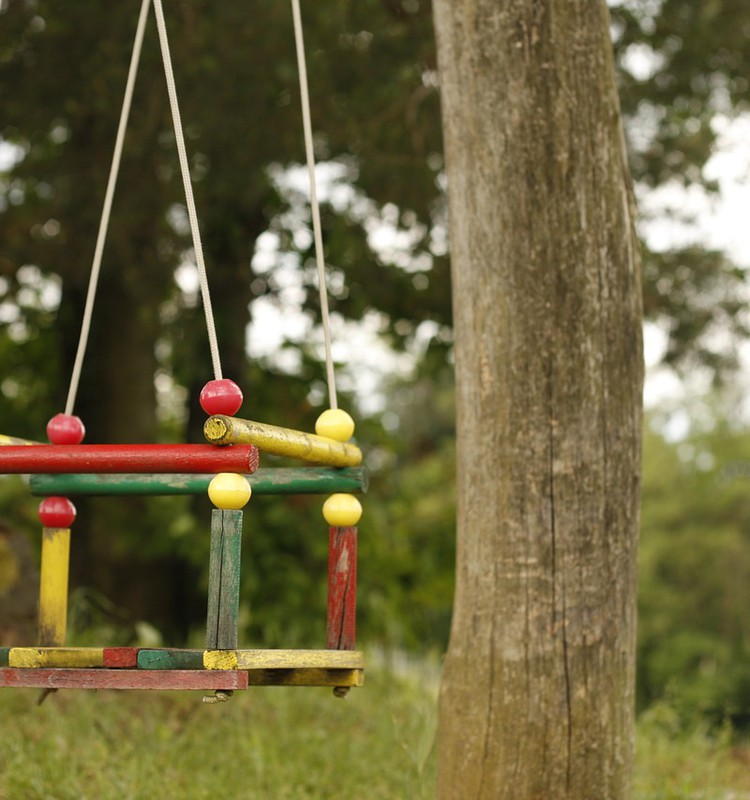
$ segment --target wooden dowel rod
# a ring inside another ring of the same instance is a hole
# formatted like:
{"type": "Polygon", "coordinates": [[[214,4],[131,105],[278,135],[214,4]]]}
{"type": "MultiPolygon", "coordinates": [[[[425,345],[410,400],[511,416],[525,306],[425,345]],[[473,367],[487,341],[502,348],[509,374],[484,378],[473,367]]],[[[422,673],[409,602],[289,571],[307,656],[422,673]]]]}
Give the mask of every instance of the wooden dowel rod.
{"type": "Polygon", "coordinates": [[[40,444],[40,443],[15,437],[0,434],[0,446],[31,446],[40,444]]]}
{"type": "MultiPolygon", "coordinates": [[[[213,474],[149,474],[139,475],[117,474],[84,474],[32,475],[30,482],[31,493],[36,496],[67,496],[160,495],[188,495],[205,494],[213,474]]],[[[367,472],[363,467],[336,469],[325,467],[303,467],[299,468],[262,468],[247,477],[254,495],[287,495],[302,494],[355,493],[366,492],[368,484],[367,472]]]]}
{"type": "Polygon", "coordinates": [[[295,430],[222,415],[216,415],[209,418],[204,425],[204,434],[207,440],[213,444],[255,444],[261,452],[294,458],[298,458],[311,463],[340,467],[351,467],[361,465],[362,457],[361,451],[354,445],[343,443],[324,437],[295,430]]]}
{"type": "Polygon", "coordinates": [[[86,445],[71,445],[8,446],[0,448],[0,474],[55,473],[172,473],[176,472],[203,473],[233,472],[238,473],[253,473],[258,465],[258,450],[250,445],[221,448],[206,444],[86,445]]]}

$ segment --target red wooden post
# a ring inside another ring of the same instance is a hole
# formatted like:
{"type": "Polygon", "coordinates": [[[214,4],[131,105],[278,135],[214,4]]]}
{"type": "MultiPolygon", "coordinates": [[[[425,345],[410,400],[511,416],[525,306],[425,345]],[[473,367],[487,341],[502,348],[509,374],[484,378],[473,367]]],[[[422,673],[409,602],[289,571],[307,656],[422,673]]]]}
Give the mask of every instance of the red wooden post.
{"type": "Polygon", "coordinates": [[[353,650],[355,646],[357,559],[357,527],[338,527],[330,526],[329,531],[328,605],[327,614],[327,649],[353,650]]]}
{"type": "Polygon", "coordinates": [[[58,473],[129,473],[133,474],[182,472],[187,473],[211,473],[228,472],[244,474],[254,472],[258,466],[258,451],[253,445],[238,445],[223,447],[205,444],[181,444],[161,445],[157,444],[87,445],[67,445],[9,446],[0,448],[0,474],[58,473]]]}

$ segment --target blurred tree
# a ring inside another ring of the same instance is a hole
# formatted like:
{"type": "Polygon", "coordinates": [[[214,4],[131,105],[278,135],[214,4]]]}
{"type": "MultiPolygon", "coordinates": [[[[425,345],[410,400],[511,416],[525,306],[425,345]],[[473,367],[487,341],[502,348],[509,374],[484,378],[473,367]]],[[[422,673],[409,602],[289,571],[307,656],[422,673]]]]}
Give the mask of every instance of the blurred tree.
{"type": "Polygon", "coordinates": [[[747,482],[750,477],[750,435],[746,429],[721,420],[726,408],[717,402],[708,412],[714,421],[702,430],[699,424],[680,443],[669,443],[648,428],[644,445],[643,508],[639,563],[640,614],[638,661],[638,698],[641,708],[661,698],[669,701],[690,721],[702,714],[719,723],[728,718],[745,729],[750,722],[750,519],[747,482]]]}
{"type": "MultiPolygon", "coordinates": [[[[204,0],[182,0],[165,4],[225,369],[246,388],[248,415],[308,428],[316,415],[322,373],[309,332],[317,317],[307,207],[282,179],[303,154],[289,9],[269,0],[255,3],[251,13],[241,4],[211,5],[204,0]],[[282,331],[268,331],[299,354],[289,368],[280,357],[247,363],[244,336],[254,308],[266,301],[301,309],[310,324],[301,338],[282,331]],[[275,244],[264,266],[256,259],[264,236],[275,244]]],[[[39,438],[47,419],[61,407],[70,370],[138,6],[40,0],[0,0],[0,150],[14,161],[0,172],[0,417],[4,431],[39,438]]],[[[335,311],[355,320],[377,313],[381,333],[393,347],[411,349],[427,330],[430,343],[421,382],[449,349],[451,312],[442,188],[444,180],[431,9],[427,0],[338,0],[304,6],[317,155],[339,176],[323,212],[335,311]]],[[[198,389],[210,375],[200,309],[188,286],[190,253],[158,48],[150,21],[104,264],[102,285],[78,408],[93,441],[199,438],[198,389]]],[[[646,188],[678,182],[709,186],[702,171],[716,144],[715,117],[746,108],[749,90],[740,66],[747,61],[749,11],[740,0],[639,2],[620,0],[611,4],[622,99],[636,178],[646,188]]],[[[158,607],[160,624],[179,617],[183,628],[200,612],[186,603],[181,586],[197,581],[204,552],[188,507],[175,515],[169,505],[133,503],[109,520],[110,502],[80,514],[74,568],[76,581],[93,584],[143,615],[158,607]],[[121,525],[117,555],[107,531],[121,525]],[[161,587],[155,599],[141,584],[161,587]]],[[[696,246],[671,253],[645,254],[646,314],[670,327],[669,361],[723,366],[732,354],[712,334],[720,327],[744,333],[741,313],[744,276],[721,255],[696,246]]],[[[274,553],[304,551],[306,512],[290,506],[258,514],[280,534],[260,566],[248,563],[254,592],[267,583],[276,591],[284,580],[273,566],[274,553]]],[[[369,441],[398,453],[388,471],[437,456],[444,444],[440,431],[402,448],[403,425],[395,439],[368,429],[369,441]]],[[[430,407],[430,390],[412,395],[430,407]]],[[[320,564],[320,551],[304,555],[320,564]]]]}
{"type": "MultiPolygon", "coordinates": [[[[716,150],[722,123],[750,109],[750,87],[745,66],[750,58],[750,7],[741,0],[716,0],[710,3],[695,3],[688,0],[664,0],[660,2],[610,1],[621,103],[629,145],[630,166],[643,194],[656,189],[692,188],[715,196],[719,185],[707,178],[706,165],[716,150]]],[[[736,364],[736,341],[749,333],[743,311],[747,301],[747,275],[723,255],[689,235],[686,242],[664,251],[645,250],[643,274],[645,318],[660,321],[669,334],[666,362],[678,367],[707,366],[717,377],[736,364]]],[[[684,195],[678,191],[668,209],[658,212],[689,230],[694,221],[681,201],[684,195]]]]}
{"type": "MultiPolygon", "coordinates": [[[[0,92],[5,100],[1,137],[16,159],[5,178],[0,211],[0,277],[7,315],[1,347],[12,373],[2,383],[3,424],[19,435],[39,436],[47,418],[60,408],[77,335],[100,202],[107,173],[137,7],[135,3],[110,8],[79,1],[64,5],[10,0],[0,5],[4,33],[0,56],[0,92]]],[[[283,386],[246,362],[245,339],[251,300],[281,288],[281,251],[298,252],[297,284],[304,308],[315,308],[306,215],[291,213],[271,176],[273,165],[300,161],[303,155],[295,60],[289,10],[269,1],[255,5],[251,16],[242,6],[187,2],[167,8],[176,73],[226,373],[245,385],[253,415],[284,424],[309,426],[316,413],[307,397],[312,379],[322,373],[306,356],[296,377],[284,376],[283,386]],[[257,281],[250,266],[258,237],[270,227],[276,233],[280,252],[270,273],[257,281]]],[[[339,292],[341,309],[356,317],[375,304],[395,310],[402,321],[397,338],[409,340],[418,320],[447,314],[446,257],[430,259],[416,293],[410,273],[371,255],[364,223],[386,199],[398,198],[412,232],[412,249],[429,240],[429,226],[417,226],[414,220],[429,217],[441,160],[435,84],[424,78],[434,72],[429,11],[411,4],[368,2],[319,6],[306,15],[306,32],[315,99],[314,120],[319,158],[338,163],[367,213],[352,207],[337,220],[331,207],[326,216],[330,255],[346,264],[349,277],[339,292]],[[361,287],[373,287],[369,300],[361,287]]],[[[158,436],[154,376],[187,388],[189,437],[198,436],[201,423],[195,407],[199,388],[210,375],[200,317],[191,296],[175,289],[173,271],[188,258],[182,202],[159,59],[152,26],[144,50],[78,408],[93,441],[148,441],[158,436]]],[[[94,503],[78,524],[74,573],[79,582],[93,583],[141,615],[156,605],[166,621],[186,607],[179,588],[185,583],[185,567],[178,561],[156,561],[149,511],[141,502],[133,502],[113,520],[109,503],[94,503]],[[115,548],[105,531],[115,526],[132,532],[115,548]]]]}

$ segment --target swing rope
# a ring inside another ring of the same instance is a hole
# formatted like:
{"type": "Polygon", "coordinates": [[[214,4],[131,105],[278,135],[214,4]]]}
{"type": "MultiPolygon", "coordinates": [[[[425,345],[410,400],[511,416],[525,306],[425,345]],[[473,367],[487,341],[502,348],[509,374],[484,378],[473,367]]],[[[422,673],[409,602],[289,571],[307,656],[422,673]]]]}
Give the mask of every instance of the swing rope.
{"type": "Polygon", "coordinates": [[[310,189],[310,199],[319,289],[321,316],[324,340],[325,359],[330,409],[337,409],[337,397],[331,341],[330,324],[326,274],[321,227],[320,210],[316,187],[315,164],[304,40],[299,0],[291,0],[293,17],[301,101],[305,147],[310,189]]]}
{"type": "MultiPolygon", "coordinates": [[[[142,0],[113,155],[97,237],[78,346],[72,372],[65,409],[67,416],[73,413],[80,381],[84,357],[88,342],[103,253],[110,220],[113,199],[121,162],[124,139],[130,111],[147,19],[150,0],[142,0]]],[[[315,162],[304,39],[299,0],[291,0],[300,89],[304,139],[310,188],[310,199],[319,290],[329,401],[331,410],[338,407],[331,339],[329,306],[319,203],[315,175],[315,162]]],[[[161,0],[153,0],[160,46],[187,209],[204,311],[214,376],[218,380],[223,378],[217,337],[198,221],[164,15],[161,0]]]]}
{"type": "MultiPolygon", "coordinates": [[[[111,216],[114,193],[121,163],[124,140],[127,127],[151,0],[142,0],[113,154],[98,231],[78,344],[70,381],[65,408],[65,415],[72,415],[75,406],[85,354],[87,348],[101,269],[102,258],[111,216]]],[[[153,0],[176,142],[198,272],[214,375],[218,381],[222,376],[218,344],[194,199],[179,109],[161,0],[153,0]]]]}
{"type": "Polygon", "coordinates": [[[162,57],[167,85],[174,130],[186,200],[196,262],[198,273],[215,380],[221,380],[222,374],[218,344],[198,222],[193,194],[192,185],[181,120],[164,17],[161,0],[153,0],[162,57]]]}
{"type": "Polygon", "coordinates": [[[142,0],[121,112],[113,155],[97,237],[78,345],[67,396],[65,414],[72,415],[78,391],[84,357],[87,346],[101,266],[103,251],[109,224],[114,193],[120,166],[124,139],[131,106],[136,76],[141,53],[150,0],[142,0]]]}

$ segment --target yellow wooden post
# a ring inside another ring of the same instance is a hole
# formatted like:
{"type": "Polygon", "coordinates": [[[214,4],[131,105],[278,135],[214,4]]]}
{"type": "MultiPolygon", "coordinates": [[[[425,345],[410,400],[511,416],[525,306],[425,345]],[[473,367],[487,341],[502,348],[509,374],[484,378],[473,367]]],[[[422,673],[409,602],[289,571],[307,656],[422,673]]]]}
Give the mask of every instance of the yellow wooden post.
{"type": "Polygon", "coordinates": [[[76,515],[75,507],[68,499],[59,497],[50,497],[41,502],[39,509],[39,517],[43,525],[38,626],[39,644],[43,646],[64,646],[66,634],[70,539],[70,527],[76,515]]]}
{"type": "MultiPolygon", "coordinates": [[[[51,496],[39,503],[38,515],[43,527],[38,622],[38,644],[43,646],[62,647],[66,641],[71,526],[76,516],[75,506],[67,497],[51,496]]],[[[77,417],[70,414],[56,414],[47,423],[47,435],[52,445],[77,445],[84,439],[85,431],[82,421],[77,417]]]]}
{"type": "Polygon", "coordinates": [[[38,635],[40,645],[53,646],[64,645],[66,634],[70,538],[70,528],[50,528],[44,527],[43,531],[39,604],[38,635]]]}

